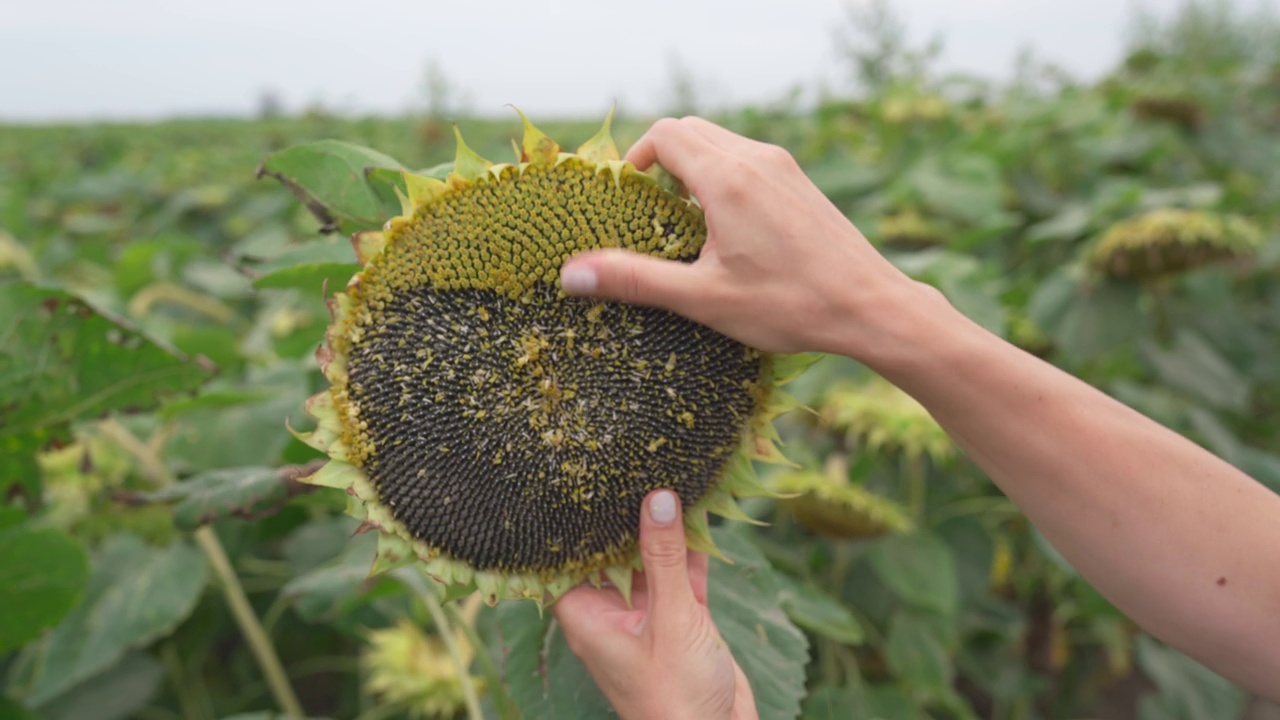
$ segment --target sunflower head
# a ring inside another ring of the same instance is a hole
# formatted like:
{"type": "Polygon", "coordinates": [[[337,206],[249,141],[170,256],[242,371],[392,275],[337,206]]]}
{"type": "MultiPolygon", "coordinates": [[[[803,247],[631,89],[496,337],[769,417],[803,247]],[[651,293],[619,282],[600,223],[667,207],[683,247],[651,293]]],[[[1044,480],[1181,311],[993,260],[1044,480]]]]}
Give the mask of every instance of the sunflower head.
{"type": "Polygon", "coordinates": [[[1241,217],[1180,209],[1160,209],[1113,225],[1101,236],[1088,255],[1088,262],[1095,271],[1115,278],[1152,279],[1170,276],[1215,262],[1254,255],[1261,245],[1261,234],[1257,227],[1241,217]]]}
{"type": "Polygon", "coordinates": [[[909,458],[929,457],[936,462],[943,462],[953,457],[955,450],[953,442],[928,411],[913,398],[887,381],[877,377],[859,385],[837,388],[826,395],[819,412],[822,418],[832,429],[843,433],[869,451],[880,451],[902,454],[909,458]]]}
{"type": "Polygon", "coordinates": [[[901,212],[885,215],[878,220],[878,238],[880,243],[886,246],[902,249],[920,249],[945,245],[948,241],[948,231],[937,223],[927,218],[914,210],[906,210],[901,212]]]}
{"type": "MultiPolygon", "coordinates": [[[[367,646],[361,660],[366,670],[366,689],[386,703],[403,706],[410,717],[427,719],[436,718],[454,718],[464,708],[465,700],[457,665],[440,638],[428,635],[415,624],[406,620],[396,626],[370,632],[367,637],[367,646]]],[[[458,632],[457,643],[465,662],[469,662],[474,652],[463,633],[458,632]]],[[[475,676],[471,682],[482,686],[483,679],[475,676]]]]}
{"type": "Polygon", "coordinates": [[[862,486],[812,470],[778,472],[771,479],[771,486],[780,496],[779,503],[791,513],[802,526],[817,534],[834,539],[868,539],[890,534],[909,532],[915,527],[908,510],[894,501],[871,492],[862,486]]]}
{"type": "MultiPolygon", "coordinates": [[[[642,173],[621,159],[606,122],[600,132],[571,154],[526,120],[515,162],[495,164],[477,155],[460,137],[453,170],[444,181],[405,172],[402,211],[379,231],[359,233],[352,239],[362,269],[331,302],[333,321],[317,356],[330,387],[307,403],[319,426],[300,438],[332,459],[310,482],[342,489],[350,496],[350,512],[381,534],[376,570],[419,559],[442,583],[478,587],[490,603],[506,598],[554,599],[578,582],[610,580],[627,593],[635,566],[639,507],[649,490],[676,489],[687,508],[742,518],[733,496],[768,493],[753,475],[752,460],[784,462],[770,421],[795,403],[776,387],[804,370],[810,358],[763,353],[666,311],[565,296],[558,284],[559,267],[574,253],[611,246],[683,263],[696,259],[706,239],[706,222],[697,204],[671,190],[659,174],[642,173]]],[[[690,547],[712,550],[704,512],[685,513],[690,547]]]]}

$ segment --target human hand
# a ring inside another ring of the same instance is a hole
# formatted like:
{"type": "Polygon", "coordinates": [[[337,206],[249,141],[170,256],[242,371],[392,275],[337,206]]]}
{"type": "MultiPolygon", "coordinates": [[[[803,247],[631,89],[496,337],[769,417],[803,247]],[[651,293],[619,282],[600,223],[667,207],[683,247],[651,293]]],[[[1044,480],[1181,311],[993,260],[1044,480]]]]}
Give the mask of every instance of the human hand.
{"type": "Polygon", "coordinates": [[[572,651],[582,660],[595,681],[621,717],[628,720],[745,719],[758,717],[749,683],[720,636],[706,606],[708,563],[706,555],[687,550],[680,502],[673,491],[658,490],[647,496],[641,514],[640,549],[645,571],[633,581],[631,608],[616,588],[585,585],[570,590],[551,607],[572,651]]]}
{"type": "Polygon", "coordinates": [[[709,238],[696,262],[684,264],[618,250],[596,250],[571,258],[562,269],[561,282],[566,292],[665,308],[762,350],[780,352],[815,350],[859,356],[883,343],[894,341],[894,317],[901,317],[901,305],[921,295],[923,289],[882,257],[832,203],[809,181],[790,154],[781,148],[745,138],[697,117],[659,120],[631,149],[625,158],[642,170],[656,161],[683,181],[704,208],[709,238]]]}

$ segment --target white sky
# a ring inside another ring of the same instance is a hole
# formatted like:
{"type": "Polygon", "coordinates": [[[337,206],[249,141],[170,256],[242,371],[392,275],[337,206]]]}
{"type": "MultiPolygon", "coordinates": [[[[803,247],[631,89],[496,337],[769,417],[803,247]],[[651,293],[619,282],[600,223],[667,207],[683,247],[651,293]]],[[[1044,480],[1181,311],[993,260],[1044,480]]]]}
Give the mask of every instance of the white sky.
{"type": "MultiPolygon", "coordinates": [[[[616,98],[627,109],[649,111],[660,108],[668,97],[673,53],[718,103],[771,100],[796,83],[842,82],[831,37],[842,16],[842,0],[647,0],[627,3],[605,0],[0,0],[0,120],[151,118],[173,115],[252,113],[264,90],[274,90],[291,111],[316,100],[341,111],[399,112],[422,101],[421,83],[428,60],[436,60],[452,82],[466,90],[470,108],[482,114],[504,113],[507,102],[539,115],[599,113],[616,98]]],[[[998,77],[1008,73],[1019,49],[1031,45],[1038,55],[1087,78],[1115,62],[1137,5],[1164,15],[1181,0],[896,0],[894,5],[918,41],[942,32],[946,43],[944,66],[998,77]]]]}

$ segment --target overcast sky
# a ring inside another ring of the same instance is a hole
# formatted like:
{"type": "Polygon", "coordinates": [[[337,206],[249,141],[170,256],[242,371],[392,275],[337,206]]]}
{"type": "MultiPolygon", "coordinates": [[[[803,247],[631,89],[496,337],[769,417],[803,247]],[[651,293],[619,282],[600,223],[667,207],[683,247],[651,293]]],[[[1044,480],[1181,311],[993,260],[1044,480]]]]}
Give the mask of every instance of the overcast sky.
{"type": "MultiPolygon", "coordinates": [[[[422,101],[421,84],[428,61],[435,60],[454,84],[466,89],[470,108],[484,114],[503,113],[508,102],[540,115],[599,113],[616,98],[628,109],[648,111],[661,107],[669,95],[672,56],[677,56],[716,103],[764,101],[778,97],[791,85],[842,81],[831,38],[842,17],[843,0],[648,0],[625,3],[607,0],[0,0],[0,120],[151,118],[175,115],[253,113],[263,91],[274,91],[291,111],[316,100],[344,112],[400,112],[422,101]]],[[[1136,5],[1164,14],[1179,6],[1179,0],[896,0],[894,5],[918,40],[942,32],[946,42],[945,66],[995,76],[1007,74],[1019,49],[1031,45],[1041,58],[1057,62],[1082,77],[1096,74],[1117,60],[1136,5]]]]}

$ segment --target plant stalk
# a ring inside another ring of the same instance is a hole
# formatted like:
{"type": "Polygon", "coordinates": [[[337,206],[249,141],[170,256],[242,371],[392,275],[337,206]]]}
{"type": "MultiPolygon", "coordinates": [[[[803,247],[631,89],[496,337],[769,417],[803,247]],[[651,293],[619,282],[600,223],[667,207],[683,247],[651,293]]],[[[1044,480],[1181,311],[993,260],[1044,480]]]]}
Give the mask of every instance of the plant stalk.
{"type": "Polygon", "coordinates": [[[275,700],[287,718],[305,719],[305,713],[290,683],[273,645],[259,621],[219,540],[211,527],[206,525],[196,530],[193,535],[218,577],[228,606],[234,618],[260,667],[275,700]]]}
{"type": "MultiPolygon", "coordinates": [[[[219,539],[211,527],[207,525],[199,528],[193,534],[195,541],[205,555],[219,581],[229,609],[265,677],[267,683],[277,704],[286,717],[292,720],[303,720],[306,715],[290,683],[277,653],[248,600],[243,587],[219,539]]],[[[130,452],[153,481],[163,487],[175,484],[176,480],[156,451],[144,444],[126,428],[112,418],[99,425],[99,431],[130,452]]]]}
{"type": "MultiPolygon", "coordinates": [[[[457,670],[467,709],[469,720],[484,720],[483,714],[477,692],[471,678],[469,664],[463,656],[451,623],[445,613],[432,580],[427,579],[421,585],[420,595],[457,670]]],[[[475,648],[478,653],[481,648],[475,648]]]]}

